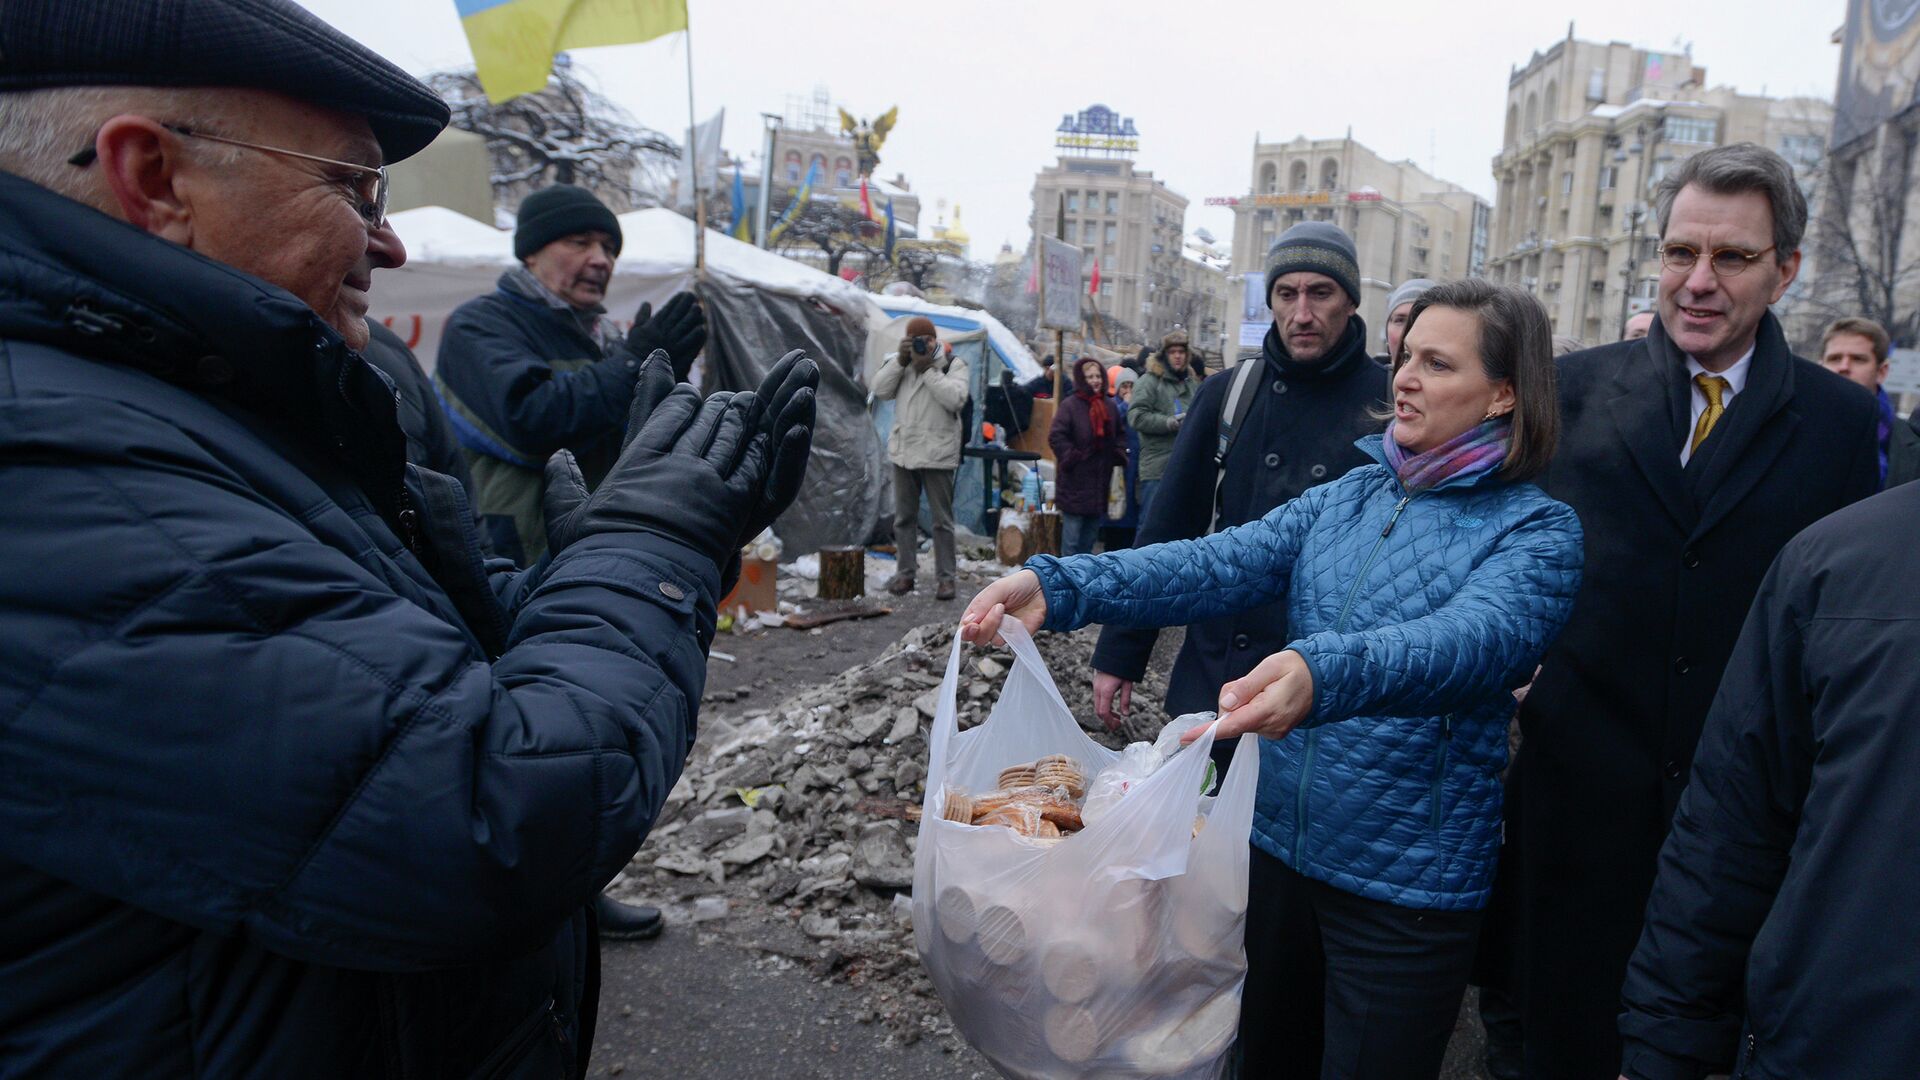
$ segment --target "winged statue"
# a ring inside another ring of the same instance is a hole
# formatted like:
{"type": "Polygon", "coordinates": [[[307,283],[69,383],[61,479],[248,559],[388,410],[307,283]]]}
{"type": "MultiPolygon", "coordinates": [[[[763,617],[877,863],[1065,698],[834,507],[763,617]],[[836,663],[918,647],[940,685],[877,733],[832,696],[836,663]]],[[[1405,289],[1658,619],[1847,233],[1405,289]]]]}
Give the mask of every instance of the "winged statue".
{"type": "Polygon", "coordinates": [[[894,106],[874,121],[858,120],[843,108],[838,109],[842,134],[850,136],[855,146],[860,176],[870,176],[879,163],[879,151],[897,119],[898,107],[894,106]]]}

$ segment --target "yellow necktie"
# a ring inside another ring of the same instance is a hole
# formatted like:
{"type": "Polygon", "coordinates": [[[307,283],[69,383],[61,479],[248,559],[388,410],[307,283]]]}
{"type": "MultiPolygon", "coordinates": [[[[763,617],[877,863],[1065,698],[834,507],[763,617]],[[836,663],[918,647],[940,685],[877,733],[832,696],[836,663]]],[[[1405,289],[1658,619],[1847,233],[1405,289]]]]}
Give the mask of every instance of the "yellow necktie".
{"type": "Polygon", "coordinates": [[[1694,380],[1706,397],[1707,405],[1697,421],[1690,445],[1690,453],[1696,452],[1708,436],[1724,412],[1722,397],[1724,392],[1730,388],[1730,383],[1723,377],[1704,374],[1695,375],[1694,380]]]}

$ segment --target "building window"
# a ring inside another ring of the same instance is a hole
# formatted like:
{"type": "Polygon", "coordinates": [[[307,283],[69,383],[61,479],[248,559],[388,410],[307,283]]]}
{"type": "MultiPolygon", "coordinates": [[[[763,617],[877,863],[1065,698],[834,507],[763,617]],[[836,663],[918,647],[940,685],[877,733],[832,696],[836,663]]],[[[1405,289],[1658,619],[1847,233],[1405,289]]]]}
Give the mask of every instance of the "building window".
{"type": "Polygon", "coordinates": [[[1298,192],[1307,190],[1308,182],[1308,165],[1303,161],[1294,161],[1291,166],[1289,172],[1289,191],[1298,192]]]}
{"type": "Polygon", "coordinates": [[[1567,171],[1562,174],[1561,193],[1564,196],[1570,196],[1573,188],[1574,175],[1571,171],[1567,171]]]}
{"type": "Polygon", "coordinates": [[[1098,226],[1096,222],[1089,220],[1082,222],[1082,242],[1088,244],[1092,243],[1096,240],[1098,226]]]}
{"type": "Polygon", "coordinates": [[[1782,138],[1780,150],[1782,156],[1797,168],[1806,168],[1818,163],[1824,152],[1824,140],[1820,135],[1787,135],[1782,138]]]}
{"type": "Polygon", "coordinates": [[[1119,195],[1116,193],[1108,193],[1106,197],[1106,213],[1112,215],[1119,213],[1119,195]]]}
{"type": "Polygon", "coordinates": [[[1612,190],[1617,186],[1618,167],[1609,165],[1601,168],[1599,174],[1599,189],[1603,191],[1612,190]]]}
{"type": "Polygon", "coordinates": [[[1078,192],[1070,192],[1066,192],[1066,209],[1070,212],[1077,212],[1079,208],[1079,196],[1078,192]]]}
{"type": "Polygon", "coordinates": [[[1668,116],[1664,123],[1664,136],[1667,141],[1679,143],[1698,144],[1712,144],[1716,142],[1717,124],[1716,119],[1676,116],[1668,116]]]}
{"type": "Polygon", "coordinates": [[[1589,101],[1596,102],[1605,101],[1606,73],[1605,68],[1593,68],[1590,73],[1586,96],[1589,101]]]}
{"type": "Polygon", "coordinates": [[[1324,160],[1321,167],[1320,182],[1321,189],[1331,191],[1337,187],[1338,179],[1338,163],[1333,159],[1329,158],[1324,160]]]}
{"type": "Polygon", "coordinates": [[[784,160],[784,169],[788,182],[797,184],[801,181],[802,163],[802,153],[797,150],[790,150],[785,153],[784,160]]]}
{"type": "Polygon", "coordinates": [[[852,164],[849,158],[841,157],[835,160],[835,178],[837,187],[850,188],[854,186],[854,177],[852,164]]]}
{"type": "Polygon", "coordinates": [[[1110,246],[1117,242],[1117,225],[1112,222],[1107,222],[1104,227],[1104,243],[1110,246]]]}
{"type": "Polygon", "coordinates": [[[1097,191],[1088,191],[1086,195],[1089,212],[1095,212],[1100,205],[1101,193],[1097,191]]]}
{"type": "Polygon", "coordinates": [[[809,174],[824,178],[827,174],[827,167],[825,155],[816,153],[812,155],[809,161],[809,174]]]}

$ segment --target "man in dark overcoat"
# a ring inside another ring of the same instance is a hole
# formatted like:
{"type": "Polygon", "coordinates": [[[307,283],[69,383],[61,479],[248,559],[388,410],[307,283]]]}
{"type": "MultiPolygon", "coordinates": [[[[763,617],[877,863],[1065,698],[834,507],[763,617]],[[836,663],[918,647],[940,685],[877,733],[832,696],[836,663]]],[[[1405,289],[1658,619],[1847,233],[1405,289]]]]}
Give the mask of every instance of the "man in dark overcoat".
{"type": "Polygon", "coordinates": [[[1873,401],[1843,379],[1791,353],[1769,305],[1779,300],[1799,270],[1807,205],[1785,160],[1760,146],[1737,144],[1700,152],[1681,163],[1660,183],[1656,198],[1661,237],[1657,319],[1647,337],[1570,355],[1561,366],[1562,443],[1544,486],[1579,512],[1586,538],[1586,574],[1571,622],[1545,660],[1520,713],[1524,738],[1515,774],[1522,830],[1523,1004],[1528,1077],[1612,1079],[1621,1060],[1616,1024],[1626,964],[1638,938],[1658,854],[1689,771],[1700,729],[1750,603],[1770,563],[1789,539],[1812,522],[1877,490],[1878,472],[1873,401]]]}

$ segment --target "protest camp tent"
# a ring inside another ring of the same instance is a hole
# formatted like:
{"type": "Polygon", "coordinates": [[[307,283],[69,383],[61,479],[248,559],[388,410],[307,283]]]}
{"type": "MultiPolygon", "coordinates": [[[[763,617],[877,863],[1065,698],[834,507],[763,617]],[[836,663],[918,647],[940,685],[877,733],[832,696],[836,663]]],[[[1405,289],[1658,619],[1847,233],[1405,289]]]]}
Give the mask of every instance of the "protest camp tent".
{"type": "MultiPolygon", "coordinates": [[[[679,291],[694,289],[706,308],[710,328],[701,386],[705,391],[750,389],[789,348],[804,348],[822,367],[812,459],[799,498],[775,527],[790,558],[832,544],[860,544],[870,539],[891,504],[883,445],[869,419],[864,365],[868,332],[876,316],[872,296],[845,281],[708,229],[705,274],[695,281],[693,221],[663,208],[620,215],[624,247],[605,303],[611,315],[627,326],[643,301],[658,306],[679,291]]],[[[370,315],[387,323],[408,342],[429,372],[435,365],[444,322],[458,304],[493,290],[500,273],[514,265],[511,235],[443,208],[424,207],[394,214],[391,222],[410,252],[406,265],[376,274],[370,315]]]]}

